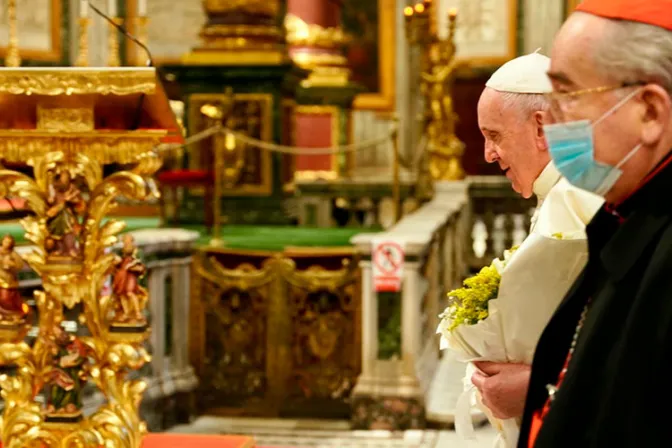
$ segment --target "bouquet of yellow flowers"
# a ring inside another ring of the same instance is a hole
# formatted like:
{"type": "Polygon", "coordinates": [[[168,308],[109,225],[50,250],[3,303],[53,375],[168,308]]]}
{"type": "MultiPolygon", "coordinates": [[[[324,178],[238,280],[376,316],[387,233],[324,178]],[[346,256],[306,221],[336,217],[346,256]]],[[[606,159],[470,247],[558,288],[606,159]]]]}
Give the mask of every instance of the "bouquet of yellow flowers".
{"type": "Polygon", "coordinates": [[[496,446],[514,447],[518,436],[518,423],[514,420],[496,420],[485,407],[479,406],[475,389],[471,383],[471,377],[475,369],[473,361],[508,362],[530,364],[539,337],[546,323],[585,262],[587,254],[585,240],[568,238],[563,234],[555,233],[547,236],[532,234],[521,245],[505,252],[502,259],[496,259],[477,274],[464,281],[463,287],[448,293],[449,301],[448,306],[440,316],[441,320],[437,331],[441,336],[441,348],[452,350],[457,360],[469,363],[464,381],[464,392],[457,401],[455,411],[455,426],[458,434],[471,439],[474,435],[470,414],[476,405],[486,414],[494,426],[499,428],[502,443],[496,446]],[[529,271],[534,266],[534,275],[529,271]]]}
{"type": "Polygon", "coordinates": [[[451,302],[450,306],[439,316],[442,319],[446,319],[449,324],[448,330],[451,331],[463,324],[472,325],[488,317],[488,302],[497,297],[501,276],[495,267],[491,265],[485,267],[476,275],[464,281],[464,287],[449,292],[448,296],[451,302]]]}
{"type": "MultiPolygon", "coordinates": [[[[498,296],[501,274],[517,249],[517,246],[505,252],[503,260],[495,259],[490,266],[485,267],[476,275],[465,280],[462,288],[448,292],[449,305],[440,316],[441,321],[437,333],[441,334],[441,348],[449,348],[450,333],[454,333],[457,328],[463,325],[475,325],[489,316],[489,302],[498,296]]],[[[463,341],[458,338],[457,345],[463,345],[463,341]]]]}

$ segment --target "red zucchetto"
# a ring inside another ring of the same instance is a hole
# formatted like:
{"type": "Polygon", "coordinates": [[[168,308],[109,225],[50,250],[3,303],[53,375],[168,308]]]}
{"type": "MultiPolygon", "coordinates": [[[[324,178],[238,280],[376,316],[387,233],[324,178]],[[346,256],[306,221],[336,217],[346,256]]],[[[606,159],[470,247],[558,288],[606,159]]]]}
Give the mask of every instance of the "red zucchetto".
{"type": "Polygon", "coordinates": [[[638,22],[657,26],[672,31],[672,0],[585,0],[576,7],[576,11],[579,11],[610,19],[614,19],[638,22]]]}

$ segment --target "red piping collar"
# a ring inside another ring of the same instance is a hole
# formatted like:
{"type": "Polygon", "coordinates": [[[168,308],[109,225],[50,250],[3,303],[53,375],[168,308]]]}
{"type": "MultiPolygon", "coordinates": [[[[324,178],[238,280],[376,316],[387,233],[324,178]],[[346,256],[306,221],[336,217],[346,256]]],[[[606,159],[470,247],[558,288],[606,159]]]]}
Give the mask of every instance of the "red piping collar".
{"type": "Polygon", "coordinates": [[[627,196],[617,203],[611,204],[606,204],[605,207],[606,210],[615,215],[620,217],[617,212],[618,207],[622,205],[626,201],[636,193],[645,185],[671,163],[672,163],[672,152],[670,152],[663,161],[658,164],[658,166],[647,175],[632,192],[630,192],[627,196]]]}

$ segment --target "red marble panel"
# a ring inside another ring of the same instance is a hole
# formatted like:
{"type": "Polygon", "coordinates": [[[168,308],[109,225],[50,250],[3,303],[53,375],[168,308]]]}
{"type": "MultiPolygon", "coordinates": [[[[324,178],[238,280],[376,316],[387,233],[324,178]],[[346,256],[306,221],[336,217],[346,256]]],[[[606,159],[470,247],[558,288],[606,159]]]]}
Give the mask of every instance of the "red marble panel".
{"type": "MultiPolygon", "coordinates": [[[[337,118],[331,113],[327,112],[321,113],[306,113],[296,112],[296,145],[300,147],[315,148],[323,148],[333,146],[335,138],[332,134],[332,129],[337,118]]],[[[333,155],[327,154],[313,156],[305,155],[296,155],[296,171],[336,171],[337,167],[333,166],[333,155]]]]}
{"type": "Polygon", "coordinates": [[[316,24],[325,27],[338,27],[340,24],[340,1],[328,0],[288,0],[288,13],[296,16],[300,18],[308,24],[316,24]]]}

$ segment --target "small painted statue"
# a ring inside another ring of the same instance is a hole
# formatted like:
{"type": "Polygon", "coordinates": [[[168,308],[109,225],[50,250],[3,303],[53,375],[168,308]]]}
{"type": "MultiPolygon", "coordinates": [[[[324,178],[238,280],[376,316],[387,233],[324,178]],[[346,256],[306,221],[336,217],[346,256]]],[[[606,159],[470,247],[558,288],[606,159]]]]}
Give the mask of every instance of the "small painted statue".
{"type": "Polygon", "coordinates": [[[129,234],[125,234],[122,239],[123,243],[122,252],[122,257],[118,260],[113,279],[112,289],[115,296],[120,303],[114,318],[114,323],[134,323],[142,325],[147,323],[143,313],[147,298],[147,292],[140,284],[140,279],[146,274],[146,268],[138,257],[136,248],[133,237],[129,234]]]}
{"type": "Polygon", "coordinates": [[[18,274],[24,264],[23,260],[20,256],[14,249],[15,245],[15,241],[13,237],[9,235],[5,235],[2,239],[0,246],[0,324],[7,324],[12,325],[20,323],[26,316],[28,308],[24,303],[19,290],[19,285],[18,274]]]}
{"type": "Polygon", "coordinates": [[[83,406],[82,399],[82,391],[87,378],[88,356],[89,348],[74,336],[68,333],[59,326],[56,326],[50,340],[53,357],[53,364],[48,381],[50,388],[47,403],[47,414],[65,414],[74,415],[79,414],[83,406]]]}
{"type": "Polygon", "coordinates": [[[48,199],[47,224],[49,235],[46,247],[50,255],[78,258],[81,254],[78,239],[81,230],[81,225],[78,217],[85,211],[86,205],[80,191],[75,184],[68,170],[64,169],[55,172],[48,199]]]}

